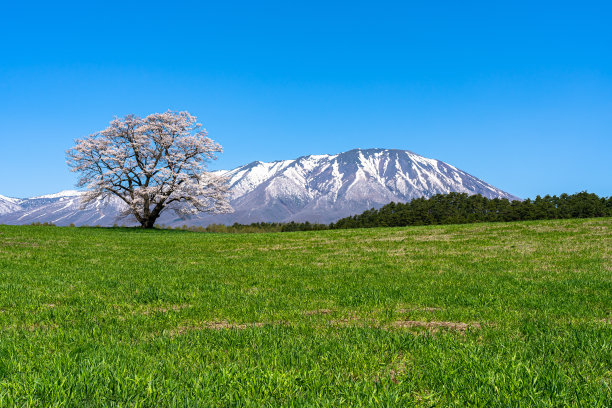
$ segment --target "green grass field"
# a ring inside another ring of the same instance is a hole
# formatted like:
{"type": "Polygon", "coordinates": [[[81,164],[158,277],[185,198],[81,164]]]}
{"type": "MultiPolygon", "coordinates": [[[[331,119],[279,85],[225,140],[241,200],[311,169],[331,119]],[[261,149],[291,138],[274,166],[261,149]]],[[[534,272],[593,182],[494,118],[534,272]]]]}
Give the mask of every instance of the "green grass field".
{"type": "Polygon", "coordinates": [[[183,231],[0,226],[0,407],[9,406],[356,406],[612,406],[612,218],[595,219],[265,234],[204,234],[183,231]]]}

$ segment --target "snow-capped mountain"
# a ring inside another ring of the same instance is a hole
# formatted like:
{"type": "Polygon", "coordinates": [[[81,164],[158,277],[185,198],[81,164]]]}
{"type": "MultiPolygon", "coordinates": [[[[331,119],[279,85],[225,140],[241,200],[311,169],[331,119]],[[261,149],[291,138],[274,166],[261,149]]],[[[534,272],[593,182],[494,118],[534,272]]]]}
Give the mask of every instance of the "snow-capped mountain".
{"type": "Polygon", "coordinates": [[[16,211],[20,208],[19,204],[22,200],[14,198],[7,197],[2,195],[0,195],[0,216],[4,214],[10,213],[16,211]]]}
{"type": "Polygon", "coordinates": [[[228,177],[232,196],[233,214],[206,218],[223,219],[223,223],[232,222],[247,223],[255,221],[305,221],[327,223],[349,215],[360,213],[367,209],[384,205],[392,201],[405,202],[414,198],[452,192],[464,192],[470,194],[480,194],[489,198],[517,198],[476,178],[453,166],[437,160],[429,159],[409,151],[382,149],[355,150],[333,155],[311,155],[292,160],[285,160],[268,163],[256,162],[228,171],[218,172],[228,177]]]}
{"type": "MultiPolygon", "coordinates": [[[[92,225],[110,226],[117,222],[117,217],[120,210],[120,205],[115,199],[107,202],[99,201],[82,210],[80,200],[82,192],[71,190],[65,190],[58,193],[23,199],[17,199],[11,211],[3,213],[0,210],[0,224],[29,224],[37,222],[43,223],[47,222],[59,225],[68,225],[72,223],[76,225],[92,225]]],[[[125,224],[136,225],[129,221],[125,224]]],[[[2,204],[0,198],[0,209],[2,204]]]]}
{"type": "MultiPolygon", "coordinates": [[[[511,200],[519,199],[449,164],[433,159],[429,159],[409,151],[384,149],[357,149],[334,155],[311,155],[292,160],[285,160],[266,163],[257,161],[228,171],[223,170],[216,173],[227,177],[230,188],[231,204],[235,211],[231,214],[215,215],[206,214],[189,220],[177,219],[172,212],[165,213],[157,222],[161,225],[207,225],[213,223],[235,223],[306,221],[322,223],[328,223],[349,215],[357,214],[373,207],[380,207],[392,201],[405,202],[418,197],[428,197],[439,193],[459,192],[482,195],[489,198],[507,198],[511,200]]],[[[60,225],[111,225],[115,223],[135,225],[130,219],[118,219],[120,204],[117,200],[106,204],[98,202],[85,209],[80,208],[79,198],[80,193],[76,191],[65,191],[60,193],[4,203],[1,199],[12,200],[0,196],[0,208],[11,208],[0,214],[0,223],[13,224],[28,224],[34,222],[50,222],[60,225]]]]}

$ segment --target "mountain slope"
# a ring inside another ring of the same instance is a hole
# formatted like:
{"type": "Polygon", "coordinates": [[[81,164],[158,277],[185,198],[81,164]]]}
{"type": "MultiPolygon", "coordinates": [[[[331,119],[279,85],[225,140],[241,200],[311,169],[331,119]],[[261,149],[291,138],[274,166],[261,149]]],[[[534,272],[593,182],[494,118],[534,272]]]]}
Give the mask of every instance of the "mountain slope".
{"type": "MultiPolygon", "coordinates": [[[[449,164],[421,156],[409,151],[382,149],[354,150],[334,155],[311,155],[292,160],[285,160],[266,163],[257,161],[228,171],[215,172],[227,177],[230,188],[231,202],[235,212],[231,214],[215,215],[205,215],[185,221],[176,218],[173,213],[166,213],[158,220],[158,224],[175,225],[207,225],[211,223],[235,223],[304,221],[328,223],[349,215],[360,213],[373,207],[377,208],[392,201],[405,202],[414,198],[452,192],[463,192],[469,194],[480,194],[489,198],[517,198],[449,164]]],[[[52,222],[62,226],[71,223],[78,225],[111,225],[116,222],[134,225],[132,221],[115,219],[121,203],[114,201],[105,206],[100,202],[83,211],[79,207],[79,193],[74,191],[22,200],[19,205],[22,209],[0,215],[0,223],[11,223],[52,222]]]]}
{"type": "Polygon", "coordinates": [[[11,213],[17,211],[21,208],[20,203],[22,200],[14,198],[7,197],[2,195],[0,195],[0,215],[11,213]]]}
{"type": "MultiPolygon", "coordinates": [[[[19,200],[19,206],[14,211],[2,214],[0,212],[0,224],[29,224],[38,222],[43,223],[47,222],[59,225],[92,225],[110,226],[117,222],[122,223],[118,218],[120,206],[116,199],[108,202],[98,201],[84,209],[81,208],[81,191],[68,190],[57,193],[19,200]]],[[[128,221],[125,225],[135,225],[135,223],[128,221]]]]}

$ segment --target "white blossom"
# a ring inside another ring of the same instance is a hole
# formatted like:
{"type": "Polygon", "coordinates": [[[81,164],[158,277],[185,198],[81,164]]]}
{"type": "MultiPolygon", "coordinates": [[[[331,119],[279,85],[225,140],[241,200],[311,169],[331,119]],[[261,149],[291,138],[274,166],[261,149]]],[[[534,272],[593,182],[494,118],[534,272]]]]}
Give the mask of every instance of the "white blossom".
{"type": "Polygon", "coordinates": [[[67,152],[67,162],[71,170],[80,174],[77,185],[88,190],[83,196],[83,206],[97,199],[106,199],[116,196],[126,204],[123,216],[133,216],[146,228],[151,228],[160,214],[169,208],[182,217],[202,212],[221,213],[233,212],[228,200],[227,179],[206,171],[207,162],[216,158],[216,153],[222,152],[222,147],[209,138],[206,131],[195,117],[186,112],[173,112],[150,114],[144,119],[131,114],[121,119],[115,118],[106,129],[75,141],[76,145],[67,152]]]}

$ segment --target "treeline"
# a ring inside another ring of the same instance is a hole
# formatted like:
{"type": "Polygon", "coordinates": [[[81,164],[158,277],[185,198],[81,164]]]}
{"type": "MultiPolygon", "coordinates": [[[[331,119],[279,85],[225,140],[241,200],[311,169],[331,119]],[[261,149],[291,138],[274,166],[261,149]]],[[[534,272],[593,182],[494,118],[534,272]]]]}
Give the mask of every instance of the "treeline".
{"type": "MultiPolygon", "coordinates": [[[[558,196],[537,196],[534,200],[528,199],[521,201],[495,198],[489,199],[479,195],[468,195],[464,193],[452,193],[435,195],[429,198],[418,198],[406,203],[390,203],[378,209],[370,209],[361,214],[343,218],[332,224],[302,223],[268,223],[262,222],[245,225],[236,223],[232,225],[212,224],[205,227],[193,226],[168,227],[162,224],[155,227],[161,229],[174,229],[214,233],[251,233],[304,231],[355,228],[391,227],[450,224],[458,224],[482,222],[498,222],[557,219],[603,217],[612,217],[612,197],[600,197],[593,193],[582,192],[571,195],[565,194],[558,196]]],[[[47,223],[35,223],[32,225],[54,225],[47,223]]]]}
{"type": "Polygon", "coordinates": [[[480,222],[499,222],[533,220],[601,217],[612,216],[612,197],[600,197],[595,194],[583,192],[571,195],[565,194],[558,196],[537,196],[535,200],[528,199],[521,201],[495,198],[491,199],[478,195],[470,196],[464,193],[455,193],[435,195],[430,198],[419,198],[406,203],[390,203],[378,209],[367,210],[362,214],[344,218],[329,226],[333,229],[352,228],[385,227],[443,224],[458,224],[480,222]]]}
{"type": "Polygon", "coordinates": [[[521,201],[496,198],[489,199],[480,195],[469,195],[465,193],[452,193],[435,195],[429,198],[418,198],[406,203],[390,203],[378,209],[370,209],[361,214],[343,218],[334,223],[329,224],[295,223],[255,223],[247,225],[235,224],[230,226],[214,224],[206,227],[182,227],[194,231],[230,233],[307,231],[333,229],[412,226],[425,225],[456,224],[483,222],[498,222],[557,219],[603,217],[612,216],[612,197],[600,197],[593,193],[581,192],[572,195],[564,194],[557,196],[537,196],[534,200],[528,199],[521,201]]]}

